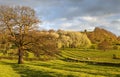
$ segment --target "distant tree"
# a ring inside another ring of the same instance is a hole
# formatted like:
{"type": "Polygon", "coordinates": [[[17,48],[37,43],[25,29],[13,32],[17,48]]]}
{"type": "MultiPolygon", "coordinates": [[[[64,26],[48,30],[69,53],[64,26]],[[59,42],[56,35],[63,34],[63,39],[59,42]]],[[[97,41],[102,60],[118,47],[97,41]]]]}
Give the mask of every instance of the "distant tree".
{"type": "Polygon", "coordinates": [[[114,51],[115,50],[118,50],[119,49],[117,45],[113,46],[114,51]]]}
{"type": "Polygon", "coordinates": [[[102,50],[106,51],[106,50],[111,48],[111,44],[106,40],[102,41],[102,42],[98,44],[98,48],[102,50]]]}
{"type": "Polygon", "coordinates": [[[87,36],[86,35],[86,34],[78,32],[71,31],[67,31],[59,30],[57,32],[59,35],[59,45],[63,45],[60,47],[65,47],[78,48],[84,48],[82,47],[86,48],[90,46],[91,44],[91,43],[87,36]]]}
{"type": "Polygon", "coordinates": [[[117,37],[118,43],[116,44],[120,45],[120,36],[117,37]]]}
{"type": "Polygon", "coordinates": [[[87,32],[86,28],[84,31],[85,35],[87,32]]]}
{"type": "Polygon", "coordinates": [[[119,42],[120,40],[120,36],[119,35],[117,39],[118,39],[119,42]]]}
{"type": "Polygon", "coordinates": [[[57,33],[59,36],[57,40],[59,41],[57,42],[58,48],[69,48],[70,42],[71,40],[69,36],[67,36],[67,31],[59,30],[58,29],[57,33]]]}
{"type": "Polygon", "coordinates": [[[51,29],[47,32],[51,32],[52,33],[56,31],[52,29],[51,29]]]}
{"type": "Polygon", "coordinates": [[[96,44],[92,44],[90,47],[90,49],[97,49],[97,45],[96,44]]]}
{"type": "Polygon", "coordinates": [[[93,30],[95,31],[89,32],[86,33],[88,37],[91,41],[93,44],[98,44],[105,40],[108,40],[110,43],[115,44],[117,43],[117,36],[111,32],[101,28],[97,27],[93,30]]]}
{"type": "Polygon", "coordinates": [[[67,34],[71,39],[72,40],[71,47],[80,48],[86,48],[90,46],[91,44],[91,42],[86,35],[86,34],[78,32],[68,32],[68,34],[67,34]]]}

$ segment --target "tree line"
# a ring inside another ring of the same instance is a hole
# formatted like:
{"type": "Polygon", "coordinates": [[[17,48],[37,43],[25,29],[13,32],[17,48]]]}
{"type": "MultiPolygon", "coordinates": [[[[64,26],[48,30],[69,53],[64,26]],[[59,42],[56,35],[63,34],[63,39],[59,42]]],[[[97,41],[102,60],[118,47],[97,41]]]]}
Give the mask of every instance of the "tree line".
{"type": "Polygon", "coordinates": [[[110,49],[120,49],[120,41],[119,36],[117,36],[111,32],[106,30],[102,28],[97,27],[93,30],[95,31],[90,32],[86,32],[86,33],[88,37],[92,43],[92,44],[91,48],[105,50],[103,51],[110,49]]]}

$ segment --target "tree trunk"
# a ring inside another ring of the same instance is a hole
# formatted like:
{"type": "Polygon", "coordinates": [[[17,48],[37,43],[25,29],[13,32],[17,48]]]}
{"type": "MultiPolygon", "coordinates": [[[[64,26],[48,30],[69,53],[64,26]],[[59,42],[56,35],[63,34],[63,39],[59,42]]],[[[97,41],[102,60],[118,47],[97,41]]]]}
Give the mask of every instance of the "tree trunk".
{"type": "Polygon", "coordinates": [[[18,50],[18,64],[23,64],[23,52],[21,47],[19,47],[18,50]]]}

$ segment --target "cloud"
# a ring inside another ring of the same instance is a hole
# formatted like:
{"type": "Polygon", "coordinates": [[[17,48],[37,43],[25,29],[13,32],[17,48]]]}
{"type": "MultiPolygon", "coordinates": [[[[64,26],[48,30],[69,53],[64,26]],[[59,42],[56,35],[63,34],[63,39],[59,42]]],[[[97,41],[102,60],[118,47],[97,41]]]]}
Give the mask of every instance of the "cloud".
{"type": "Polygon", "coordinates": [[[56,29],[73,30],[82,30],[87,29],[91,30],[95,28],[96,27],[104,27],[104,28],[109,30],[117,34],[118,35],[120,35],[120,26],[119,28],[120,20],[120,0],[0,0],[0,5],[4,4],[9,5],[20,5],[29,6],[35,9],[36,12],[38,17],[42,20],[43,23],[40,26],[44,28],[49,29],[53,28],[56,29]]]}
{"type": "MultiPolygon", "coordinates": [[[[58,29],[70,30],[75,31],[84,31],[86,28],[89,32],[90,31],[94,30],[95,27],[101,27],[111,31],[112,32],[118,35],[120,34],[120,30],[119,23],[120,19],[118,19],[115,21],[118,21],[113,23],[115,24],[112,24],[110,23],[114,21],[112,20],[116,20],[114,19],[116,18],[112,19],[108,19],[108,17],[104,18],[106,17],[103,18],[99,17],[95,16],[97,17],[93,16],[95,17],[91,16],[83,16],[81,17],[80,15],[79,17],[75,17],[70,20],[66,18],[62,18],[54,20],[55,21],[49,21],[51,22],[47,21],[48,22],[50,23],[48,24],[46,24],[50,27],[45,27],[48,29],[52,29],[53,28],[57,30],[58,29]]],[[[109,17],[111,18],[115,17],[114,16],[109,17]]],[[[47,25],[45,24],[41,26],[45,26],[47,25]]]]}
{"type": "Polygon", "coordinates": [[[44,24],[47,22],[49,22],[49,25],[48,23],[49,27],[50,28],[47,27],[46,29],[51,29],[52,28],[59,29],[70,30],[79,31],[87,29],[89,30],[93,30],[94,28],[94,24],[95,22],[91,21],[96,19],[94,16],[94,18],[86,16],[87,17],[74,17],[74,18],[70,20],[66,18],[57,19],[53,21],[49,21],[51,22],[47,21],[46,20],[45,23],[44,22],[43,23],[41,26],[46,26],[46,24],[44,24]],[[91,22],[91,23],[90,24],[90,22],[91,22]]]}
{"type": "Polygon", "coordinates": [[[97,18],[96,17],[84,16],[79,18],[81,18],[81,19],[91,22],[96,22],[97,20],[97,18]]]}

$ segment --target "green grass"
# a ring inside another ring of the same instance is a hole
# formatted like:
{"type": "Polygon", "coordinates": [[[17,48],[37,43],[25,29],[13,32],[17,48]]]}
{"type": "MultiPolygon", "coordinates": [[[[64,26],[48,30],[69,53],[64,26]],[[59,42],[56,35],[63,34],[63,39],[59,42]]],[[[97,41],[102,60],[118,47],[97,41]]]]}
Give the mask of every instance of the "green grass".
{"type": "Polygon", "coordinates": [[[12,67],[10,66],[12,65],[7,64],[9,65],[7,65],[0,61],[0,77],[13,77],[11,76],[16,77],[20,77],[20,75],[15,72],[17,71],[14,71],[12,67]]]}
{"type": "Polygon", "coordinates": [[[67,62],[59,60],[54,60],[43,62],[44,61],[39,61],[25,62],[25,64],[21,64],[21,65],[16,64],[16,61],[12,60],[13,61],[9,60],[1,60],[0,63],[0,77],[120,77],[120,68],[118,67],[106,66],[94,65],[90,65],[86,63],[74,62],[67,62]]]}
{"type": "Polygon", "coordinates": [[[113,54],[114,54],[119,57],[120,57],[120,51],[118,50],[110,50],[106,51],[94,50],[88,49],[90,50],[76,49],[69,49],[71,48],[62,50],[61,55],[66,58],[74,58],[80,60],[88,60],[89,57],[89,61],[105,62],[120,63],[120,59],[113,59],[113,54]]]}
{"type": "MultiPolygon", "coordinates": [[[[120,77],[120,64],[117,65],[119,66],[112,66],[96,64],[92,64],[80,62],[68,62],[63,60],[59,60],[42,61],[25,61],[25,64],[20,64],[22,65],[17,64],[17,60],[11,60],[1,59],[0,62],[0,77],[120,77]]],[[[90,58],[90,60],[97,62],[97,61],[104,62],[104,61],[107,62],[116,63],[120,63],[120,60],[113,60],[112,58],[112,54],[118,54],[118,56],[120,52],[118,51],[112,50],[114,51],[103,52],[103,50],[101,54],[101,51],[97,50],[93,51],[94,50],[90,50],[72,49],[64,49],[66,50],[62,50],[61,56],[58,57],[63,58],[76,58],[80,60],[81,60],[88,57],[90,58]],[[100,58],[101,59],[96,59],[96,58],[100,58]]]]}

